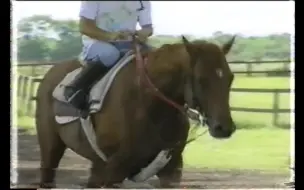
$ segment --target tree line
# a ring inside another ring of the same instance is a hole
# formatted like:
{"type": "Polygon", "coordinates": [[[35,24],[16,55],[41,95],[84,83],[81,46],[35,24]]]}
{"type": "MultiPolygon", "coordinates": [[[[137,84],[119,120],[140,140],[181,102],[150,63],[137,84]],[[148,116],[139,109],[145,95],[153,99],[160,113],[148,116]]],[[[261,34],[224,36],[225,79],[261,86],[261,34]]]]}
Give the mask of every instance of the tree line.
{"type": "MultiPolygon", "coordinates": [[[[17,49],[19,62],[52,61],[58,61],[78,56],[81,51],[81,37],[78,31],[78,23],[74,20],[56,20],[49,16],[45,15],[35,15],[35,16],[24,18],[18,22],[18,42],[17,49]]],[[[237,34],[236,42],[229,55],[228,60],[250,61],[273,60],[289,60],[290,54],[290,34],[286,33],[280,34],[273,34],[265,36],[251,36],[247,37],[240,34],[237,34]]],[[[163,44],[173,43],[180,40],[180,36],[162,35],[155,35],[149,39],[149,44],[155,47],[159,47],[163,44]]],[[[219,43],[227,42],[232,35],[219,31],[214,33],[211,37],[203,39],[219,43]]],[[[194,37],[187,35],[191,39],[195,39],[194,37]]]]}

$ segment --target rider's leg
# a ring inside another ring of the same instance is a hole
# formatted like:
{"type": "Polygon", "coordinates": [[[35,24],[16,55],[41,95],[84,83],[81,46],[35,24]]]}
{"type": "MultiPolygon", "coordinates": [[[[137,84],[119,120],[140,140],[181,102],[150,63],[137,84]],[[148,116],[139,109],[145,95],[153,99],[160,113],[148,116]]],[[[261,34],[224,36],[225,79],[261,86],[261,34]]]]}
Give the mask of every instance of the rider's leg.
{"type": "Polygon", "coordinates": [[[82,54],[84,59],[87,63],[87,65],[83,67],[80,73],[79,73],[68,87],[66,87],[64,95],[68,102],[72,104],[75,107],[81,110],[85,110],[87,101],[86,100],[88,92],[89,94],[90,89],[94,83],[104,75],[105,75],[110,68],[116,63],[120,56],[120,52],[116,47],[108,43],[102,42],[96,42],[90,46],[85,48],[82,54]]]}

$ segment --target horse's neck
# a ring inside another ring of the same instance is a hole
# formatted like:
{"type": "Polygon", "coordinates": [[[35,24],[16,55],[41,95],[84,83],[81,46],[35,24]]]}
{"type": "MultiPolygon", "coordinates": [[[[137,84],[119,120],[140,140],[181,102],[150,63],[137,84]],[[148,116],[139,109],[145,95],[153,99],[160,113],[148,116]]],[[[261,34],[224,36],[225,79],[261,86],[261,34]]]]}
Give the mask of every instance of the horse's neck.
{"type": "MultiPolygon", "coordinates": [[[[161,57],[160,55],[159,59],[155,59],[152,55],[151,57],[152,57],[149,61],[146,68],[147,68],[147,74],[148,76],[156,87],[169,98],[176,101],[179,101],[180,104],[183,99],[183,75],[184,77],[183,68],[183,61],[182,56],[179,60],[175,60],[178,58],[174,57],[161,57]]],[[[172,51],[172,56],[174,55],[172,51]]]]}

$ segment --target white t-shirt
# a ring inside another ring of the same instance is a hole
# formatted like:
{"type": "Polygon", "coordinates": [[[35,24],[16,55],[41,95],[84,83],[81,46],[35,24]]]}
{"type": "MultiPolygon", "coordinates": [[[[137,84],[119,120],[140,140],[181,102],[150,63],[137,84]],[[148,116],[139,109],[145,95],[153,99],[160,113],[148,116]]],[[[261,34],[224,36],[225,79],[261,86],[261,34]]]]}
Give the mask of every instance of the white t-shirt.
{"type": "MultiPolygon", "coordinates": [[[[142,7],[140,1],[82,1],[81,4],[79,16],[96,21],[96,25],[101,29],[111,32],[128,30],[129,31],[135,31],[137,22],[139,22],[140,26],[143,26],[152,24],[151,15],[151,1],[142,1],[142,7]]],[[[88,45],[92,44],[95,40],[90,38],[87,36],[83,35],[82,40],[84,45],[88,45]]]]}

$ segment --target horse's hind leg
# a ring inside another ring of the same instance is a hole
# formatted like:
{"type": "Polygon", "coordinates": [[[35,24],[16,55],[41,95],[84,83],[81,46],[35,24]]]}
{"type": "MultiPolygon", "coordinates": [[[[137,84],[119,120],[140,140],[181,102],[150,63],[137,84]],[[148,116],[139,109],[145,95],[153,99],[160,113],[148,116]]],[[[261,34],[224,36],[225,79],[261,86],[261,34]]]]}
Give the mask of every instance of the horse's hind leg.
{"type": "Polygon", "coordinates": [[[161,188],[175,188],[179,187],[181,180],[182,176],[182,172],[183,162],[182,154],[180,152],[180,154],[172,156],[172,158],[170,161],[157,175],[160,181],[160,184],[161,188]]]}
{"type": "Polygon", "coordinates": [[[55,186],[55,178],[56,170],[63,155],[66,148],[66,146],[60,137],[58,131],[56,131],[57,127],[58,127],[54,120],[50,121],[50,119],[42,120],[44,118],[39,118],[37,122],[37,131],[38,139],[40,147],[40,152],[41,166],[40,170],[41,174],[40,179],[40,186],[44,188],[51,188],[55,186]],[[41,121],[43,122],[38,122],[41,121]]]}

